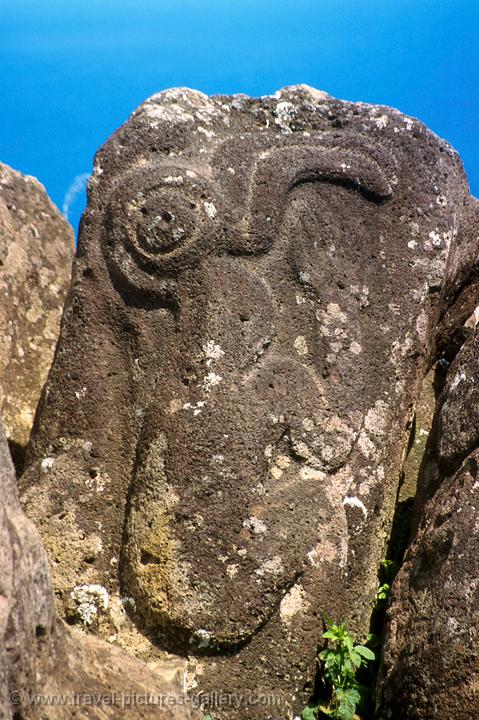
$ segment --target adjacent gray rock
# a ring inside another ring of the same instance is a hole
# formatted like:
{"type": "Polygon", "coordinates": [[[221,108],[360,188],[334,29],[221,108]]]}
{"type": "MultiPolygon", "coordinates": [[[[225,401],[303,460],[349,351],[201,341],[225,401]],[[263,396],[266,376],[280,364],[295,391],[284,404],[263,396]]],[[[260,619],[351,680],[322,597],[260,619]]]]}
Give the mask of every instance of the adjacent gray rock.
{"type": "Polygon", "coordinates": [[[248,720],[299,712],[311,688],[323,612],[349,622],[363,638],[367,631],[380,558],[384,555],[396,498],[407,427],[423,378],[443,345],[478,303],[468,280],[478,254],[478,215],[456,152],[417,121],[391,109],[339,101],[301,85],[258,100],[243,96],[210,98],[188,89],[170,90],[148,99],[97,154],[58,351],[46,388],[22,487],[28,512],[40,529],[51,560],[59,611],[109,636],[115,623],[105,606],[89,621],[78,609],[82,585],[99,584],[110,597],[131,596],[131,620],[154,644],[189,656],[199,690],[233,695],[242,707],[222,706],[221,717],[248,720]]]}
{"type": "Polygon", "coordinates": [[[0,420],[0,483],[2,503],[0,510],[0,705],[0,717],[13,718],[15,701],[30,692],[37,692],[42,682],[42,662],[48,666],[48,659],[52,652],[52,637],[54,633],[55,619],[53,600],[46,555],[37,531],[21,510],[16,493],[14,471],[0,420]]]}
{"type": "Polygon", "coordinates": [[[479,619],[478,587],[479,583],[479,478],[478,473],[479,451],[479,334],[478,330],[464,346],[450,368],[439,404],[420,482],[416,512],[419,528],[394,585],[378,692],[379,718],[433,719],[475,720],[479,715],[479,653],[478,649],[479,619]]]}
{"type": "Polygon", "coordinates": [[[0,422],[0,490],[2,501],[0,509],[0,717],[9,720],[31,719],[64,720],[71,718],[159,718],[185,720],[201,717],[201,713],[185,701],[183,690],[183,676],[177,663],[163,662],[150,667],[135,658],[127,656],[117,648],[82,634],[72,635],[55,615],[53,597],[46,556],[38,532],[21,510],[16,494],[14,472],[3,430],[0,422]]]}
{"type": "Polygon", "coordinates": [[[36,179],[21,174],[0,163],[0,410],[9,442],[19,461],[29,437],[37,404],[50,366],[59,332],[60,317],[70,278],[74,247],[73,230],[47,196],[44,189],[36,179]]]}

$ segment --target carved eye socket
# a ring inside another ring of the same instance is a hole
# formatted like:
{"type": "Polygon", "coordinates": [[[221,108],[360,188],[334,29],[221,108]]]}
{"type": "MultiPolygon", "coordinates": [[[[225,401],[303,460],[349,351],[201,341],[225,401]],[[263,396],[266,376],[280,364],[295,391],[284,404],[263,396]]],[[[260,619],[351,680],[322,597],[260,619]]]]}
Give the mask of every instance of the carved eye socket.
{"type": "Polygon", "coordinates": [[[149,194],[146,200],[140,192],[140,202],[134,209],[136,236],[136,242],[132,240],[138,249],[153,258],[169,253],[186,243],[192,238],[197,220],[196,203],[186,196],[182,195],[171,190],[159,188],[149,194]]]}
{"type": "Polygon", "coordinates": [[[197,173],[172,166],[151,165],[124,176],[114,188],[108,200],[103,216],[102,248],[110,275],[117,289],[128,294],[129,302],[133,302],[136,295],[171,304],[174,300],[176,278],[184,269],[194,267],[204,255],[211,234],[214,230],[217,200],[209,183],[197,173]]]}

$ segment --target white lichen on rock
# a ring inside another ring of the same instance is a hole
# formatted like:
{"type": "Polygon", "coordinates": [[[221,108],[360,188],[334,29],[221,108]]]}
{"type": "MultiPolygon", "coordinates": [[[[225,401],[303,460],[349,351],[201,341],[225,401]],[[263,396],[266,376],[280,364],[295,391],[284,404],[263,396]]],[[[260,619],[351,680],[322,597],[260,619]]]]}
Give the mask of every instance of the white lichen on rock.
{"type": "Polygon", "coordinates": [[[191,636],[189,641],[191,645],[196,645],[197,648],[205,648],[209,646],[211,641],[211,635],[207,630],[203,629],[199,629],[191,636]]]}
{"type": "Polygon", "coordinates": [[[70,594],[76,606],[76,613],[83,624],[87,625],[91,625],[93,621],[98,615],[99,611],[104,611],[108,609],[109,601],[108,591],[101,585],[95,584],[77,586],[72,590],[70,594]]]}
{"type": "Polygon", "coordinates": [[[306,610],[309,606],[306,597],[304,589],[300,583],[296,583],[281,600],[280,607],[280,614],[281,620],[287,624],[291,622],[295,615],[306,610]]]}
{"type": "Polygon", "coordinates": [[[50,457],[45,457],[41,462],[41,468],[43,472],[47,472],[53,468],[54,464],[54,458],[50,457]]]}
{"type": "Polygon", "coordinates": [[[305,337],[301,335],[296,338],[293,344],[294,347],[297,352],[300,356],[303,356],[308,354],[308,348],[307,343],[305,337]]]}
{"type": "Polygon", "coordinates": [[[296,114],[296,110],[293,104],[287,101],[281,101],[276,105],[275,112],[276,117],[275,122],[280,128],[282,133],[287,134],[293,133],[290,126],[296,114]]]}
{"type": "Polygon", "coordinates": [[[203,388],[205,392],[209,392],[212,388],[218,385],[222,381],[222,377],[216,373],[210,371],[204,378],[202,384],[203,388]]]}
{"type": "Polygon", "coordinates": [[[217,210],[214,204],[210,202],[205,201],[203,204],[204,204],[205,211],[207,215],[210,219],[214,219],[217,215],[217,210]]]}
{"type": "Polygon", "coordinates": [[[206,365],[209,367],[213,361],[220,359],[225,354],[223,350],[220,345],[215,343],[213,340],[209,340],[205,345],[203,345],[202,349],[206,357],[206,365]]]}
{"type": "Polygon", "coordinates": [[[243,522],[243,527],[253,532],[254,534],[259,535],[266,533],[267,529],[266,525],[261,519],[254,516],[251,516],[243,522]]]}
{"type": "Polygon", "coordinates": [[[277,575],[281,573],[284,569],[281,557],[277,555],[265,561],[261,566],[261,567],[255,570],[255,574],[261,577],[265,575],[277,575]]]}
{"type": "Polygon", "coordinates": [[[202,400],[194,404],[188,402],[183,404],[182,409],[184,410],[188,410],[192,411],[194,416],[198,416],[202,411],[203,407],[206,405],[206,401],[202,400]]]}
{"type": "Polygon", "coordinates": [[[343,499],[342,505],[360,509],[362,512],[365,518],[367,518],[368,513],[367,509],[362,501],[358,497],[354,496],[348,496],[343,499]]]}

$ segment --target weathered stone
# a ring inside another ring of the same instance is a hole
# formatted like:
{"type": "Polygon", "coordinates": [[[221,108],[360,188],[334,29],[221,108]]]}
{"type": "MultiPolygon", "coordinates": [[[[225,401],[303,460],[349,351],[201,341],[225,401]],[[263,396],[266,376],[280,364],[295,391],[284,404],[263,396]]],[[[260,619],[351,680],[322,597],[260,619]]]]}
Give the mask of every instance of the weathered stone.
{"type": "Polygon", "coordinates": [[[46,555],[37,531],[21,510],[16,493],[14,471],[0,420],[0,487],[1,491],[0,528],[0,717],[11,718],[12,713],[10,693],[18,691],[20,699],[24,693],[36,691],[41,662],[50,652],[51,636],[54,631],[55,617],[46,555]]]}
{"type": "Polygon", "coordinates": [[[2,501],[0,509],[0,717],[7,719],[47,719],[64,720],[75,717],[104,719],[109,718],[162,718],[174,720],[187,720],[201,714],[185,702],[181,663],[164,661],[149,667],[139,660],[123,653],[117,648],[82,633],[72,634],[56,616],[46,556],[38,532],[22,511],[15,491],[15,474],[0,421],[0,489],[2,501]]]}
{"type": "Polygon", "coordinates": [[[419,473],[431,427],[436,403],[435,381],[437,369],[433,368],[424,379],[419,396],[415,405],[415,410],[407,452],[402,470],[402,478],[398,498],[398,502],[406,502],[415,498],[419,473]]]}
{"type": "Polygon", "coordinates": [[[479,331],[475,330],[475,336],[466,343],[451,366],[439,402],[425,463],[421,474],[416,511],[419,528],[394,585],[378,690],[379,718],[473,720],[479,718],[479,602],[479,539],[478,467],[479,457],[479,331]]]}
{"type": "MultiPolygon", "coordinates": [[[[58,350],[41,407],[23,487],[27,511],[38,524],[51,560],[60,611],[73,619],[82,619],[75,606],[82,585],[100,585],[111,597],[132,596],[131,620],[156,644],[190,656],[202,692],[242,693],[242,709],[221,708],[221,718],[263,718],[280,714],[259,704],[258,694],[282,696],[282,715],[299,710],[311,687],[323,611],[365,635],[395,504],[408,425],[422,380],[441,346],[478,304],[466,281],[477,258],[477,215],[460,162],[454,151],[419,122],[391,109],[343,102],[301,85],[258,100],[243,96],[210,98],[190,90],[170,90],[148,99],[98,153],[58,350]]],[[[113,620],[101,608],[90,624],[101,634],[111,634],[113,620]]]]}
{"type": "Polygon", "coordinates": [[[11,448],[19,462],[29,437],[37,404],[50,366],[59,332],[60,317],[70,278],[74,247],[73,230],[46,195],[45,190],[36,179],[23,175],[0,163],[0,409],[11,448]]]}

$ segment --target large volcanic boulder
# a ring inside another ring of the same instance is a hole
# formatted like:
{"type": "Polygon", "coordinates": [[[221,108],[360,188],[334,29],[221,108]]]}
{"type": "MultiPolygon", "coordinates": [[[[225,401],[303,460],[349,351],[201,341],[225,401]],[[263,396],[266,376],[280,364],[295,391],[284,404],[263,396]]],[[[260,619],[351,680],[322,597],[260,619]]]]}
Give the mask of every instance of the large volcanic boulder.
{"type": "Polygon", "coordinates": [[[478,302],[466,287],[478,250],[478,216],[457,154],[419,122],[391,109],[344,102],[301,85],[258,100],[243,96],[211,98],[188,89],[169,90],[147,100],[97,154],[58,351],[46,388],[22,485],[27,509],[41,531],[51,561],[60,612],[110,635],[113,625],[104,601],[98,603],[93,621],[82,610],[82,593],[88,584],[102,587],[113,608],[118,598],[128,597],[132,623],[156,645],[190,657],[200,691],[226,693],[220,716],[251,720],[299,710],[311,687],[323,611],[337,619],[348,618],[355,632],[366,635],[377,578],[377,567],[389,535],[408,425],[422,380],[440,348],[478,302]]]}
{"type": "Polygon", "coordinates": [[[11,718],[18,700],[20,706],[24,693],[37,691],[37,684],[41,682],[41,667],[52,653],[52,636],[55,624],[54,606],[46,555],[37,531],[21,510],[16,493],[14,471],[0,420],[0,487],[1,491],[0,526],[0,717],[11,718]]]}
{"type": "Polygon", "coordinates": [[[21,174],[0,163],[0,410],[11,449],[20,463],[30,433],[37,404],[51,363],[59,331],[61,313],[70,279],[74,247],[74,235],[71,227],[48,198],[44,189],[36,179],[21,174]]]}
{"type": "Polygon", "coordinates": [[[416,509],[418,529],[395,583],[388,616],[387,632],[378,690],[378,719],[401,718],[405,720],[476,720],[479,716],[479,382],[479,330],[474,335],[463,347],[450,368],[439,403],[421,475],[416,509]]]}
{"type": "Polygon", "coordinates": [[[165,662],[149,667],[139,660],[123,654],[119,649],[97,639],[80,634],[71,634],[64,624],[56,617],[46,555],[38,532],[22,511],[16,493],[14,472],[2,426],[0,421],[0,491],[2,500],[0,510],[0,717],[6,720],[67,720],[71,718],[95,718],[99,720],[110,718],[164,718],[168,720],[185,720],[202,715],[185,702],[182,671],[165,662]]]}

